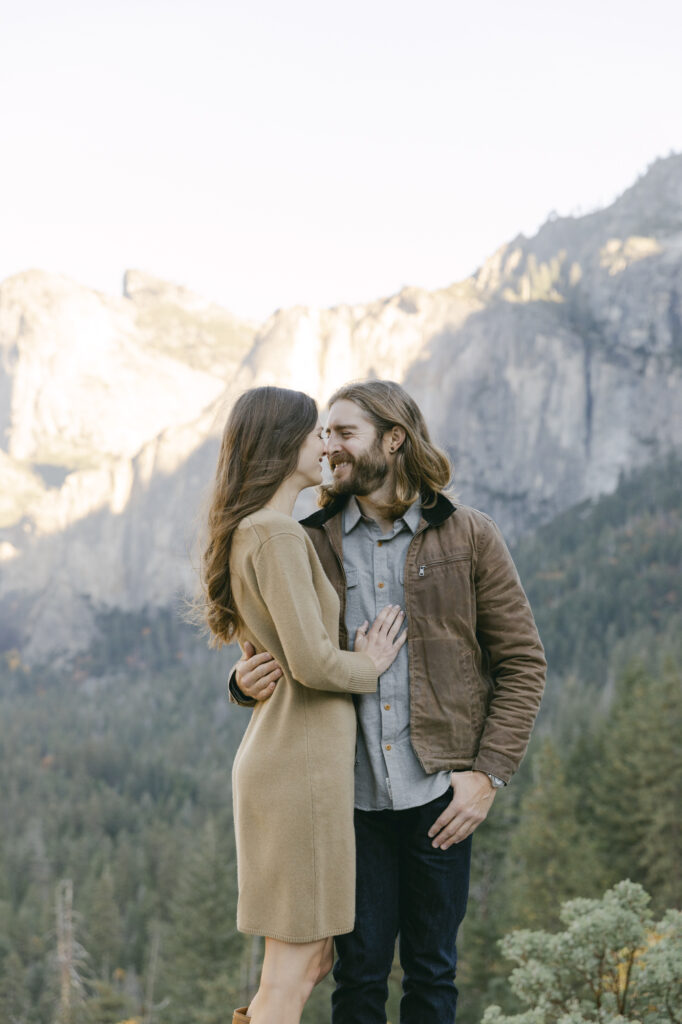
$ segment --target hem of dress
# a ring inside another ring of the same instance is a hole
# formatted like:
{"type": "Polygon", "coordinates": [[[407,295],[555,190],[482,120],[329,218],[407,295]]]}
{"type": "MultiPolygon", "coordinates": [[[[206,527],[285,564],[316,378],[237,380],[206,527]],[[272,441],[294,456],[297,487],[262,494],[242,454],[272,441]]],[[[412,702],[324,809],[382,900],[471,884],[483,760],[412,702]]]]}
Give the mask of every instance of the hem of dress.
{"type": "Polygon", "coordinates": [[[266,928],[250,927],[237,924],[237,929],[241,934],[264,936],[280,941],[292,943],[304,943],[318,941],[322,939],[350,933],[354,928],[354,920],[349,927],[346,921],[343,926],[333,930],[327,929],[317,933],[295,936],[274,932],[266,928]]]}

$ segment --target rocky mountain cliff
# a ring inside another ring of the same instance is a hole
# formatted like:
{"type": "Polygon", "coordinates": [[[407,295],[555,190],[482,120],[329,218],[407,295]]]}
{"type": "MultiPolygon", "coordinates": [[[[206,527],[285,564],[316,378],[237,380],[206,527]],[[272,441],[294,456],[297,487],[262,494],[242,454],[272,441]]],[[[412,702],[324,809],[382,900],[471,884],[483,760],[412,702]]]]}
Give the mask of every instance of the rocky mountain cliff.
{"type": "Polygon", "coordinates": [[[521,236],[500,249],[470,279],[433,293],[414,287],[376,303],[319,310],[300,307],[275,312],[263,326],[242,322],[202,298],[134,270],[126,273],[122,298],[105,297],[55,275],[30,270],[0,284],[0,649],[19,648],[27,660],[40,661],[58,652],[73,653],[90,642],[98,609],[166,607],[193,581],[190,555],[227,408],[242,389],[272,382],[310,391],[322,405],[337,383],[374,374],[403,381],[423,406],[437,439],[453,454],[456,488],[462,500],[490,511],[513,538],[579,500],[613,490],[619,475],[682,442],[682,155],[660,160],[611,207],[583,217],[550,219],[532,240],[521,236]]]}
{"type": "Polygon", "coordinates": [[[644,464],[682,439],[682,156],[659,161],[611,207],[585,217],[551,219],[532,240],[521,236],[499,250],[468,283],[483,304],[457,331],[445,330],[430,343],[421,361],[411,369],[405,382],[419,400],[438,394],[432,416],[435,432],[449,441],[462,488],[516,534],[582,498],[613,490],[620,472],[644,464]]]}

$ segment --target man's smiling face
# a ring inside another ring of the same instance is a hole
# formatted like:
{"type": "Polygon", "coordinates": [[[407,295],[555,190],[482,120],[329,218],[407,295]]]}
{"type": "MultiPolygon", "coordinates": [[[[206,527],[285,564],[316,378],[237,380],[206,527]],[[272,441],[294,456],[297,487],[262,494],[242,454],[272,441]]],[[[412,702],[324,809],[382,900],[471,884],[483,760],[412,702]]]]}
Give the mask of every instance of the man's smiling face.
{"type": "Polygon", "coordinates": [[[334,403],[330,409],[327,424],[327,451],[329,464],[332,471],[332,491],[337,494],[367,495],[378,489],[384,482],[389,472],[389,466],[384,450],[383,439],[377,436],[376,428],[362,408],[349,400],[343,399],[334,403]]]}

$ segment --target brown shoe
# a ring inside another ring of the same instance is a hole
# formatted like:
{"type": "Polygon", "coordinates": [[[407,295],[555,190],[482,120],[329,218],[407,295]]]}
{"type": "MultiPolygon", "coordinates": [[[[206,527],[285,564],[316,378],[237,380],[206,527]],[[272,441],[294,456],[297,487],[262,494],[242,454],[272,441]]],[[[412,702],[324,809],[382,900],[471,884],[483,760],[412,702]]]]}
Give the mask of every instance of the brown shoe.
{"type": "Polygon", "coordinates": [[[248,1007],[245,1006],[234,1011],[232,1024],[247,1024],[251,1019],[251,1017],[247,1015],[247,1011],[248,1007]]]}

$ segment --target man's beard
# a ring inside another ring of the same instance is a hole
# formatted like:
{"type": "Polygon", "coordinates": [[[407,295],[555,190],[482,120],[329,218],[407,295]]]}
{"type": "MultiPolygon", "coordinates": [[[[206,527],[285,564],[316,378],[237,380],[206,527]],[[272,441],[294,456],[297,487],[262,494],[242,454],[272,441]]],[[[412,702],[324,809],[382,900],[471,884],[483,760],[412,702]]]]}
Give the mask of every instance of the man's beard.
{"type": "Polygon", "coordinates": [[[332,479],[330,490],[334,495],[352,494],[362,496],[368,495],[379,488],[384,482],[389,472],[389,465],[383,453],[380,442],[376,442],[370,450],[355,457],[344,455],[344,461],[349,461],[351,465],[350,471],[347,477],[341,480],[332,479]]]}

